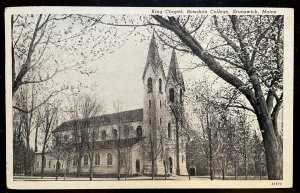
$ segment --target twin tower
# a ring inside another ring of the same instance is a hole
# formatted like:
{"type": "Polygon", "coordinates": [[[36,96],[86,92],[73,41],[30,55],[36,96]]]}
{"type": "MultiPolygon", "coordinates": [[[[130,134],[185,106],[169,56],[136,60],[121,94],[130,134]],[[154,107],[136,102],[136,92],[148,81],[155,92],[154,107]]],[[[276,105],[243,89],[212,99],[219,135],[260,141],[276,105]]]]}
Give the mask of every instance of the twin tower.
{"type": "Polygon", "coordinates": [[[149,163],[145,165],[146,172],[154,170],[157,175],[163,175],[167,173],[171,175],[187,175],[186,160],[186,137],[185,133],[187,126],[184,116],[183,96],[184,96],[185,89],[183,77],[179,69],[175,51],[173,49],[167,77],[165,74],[162,60],[160,58],[154,34],[153,35],[150,44],[146,63],[142,78],[144,86],[144,95],[143,120],[146,137],[148,138],[147,147],[148,151],[145,152],[146,159],[149,163]]]}

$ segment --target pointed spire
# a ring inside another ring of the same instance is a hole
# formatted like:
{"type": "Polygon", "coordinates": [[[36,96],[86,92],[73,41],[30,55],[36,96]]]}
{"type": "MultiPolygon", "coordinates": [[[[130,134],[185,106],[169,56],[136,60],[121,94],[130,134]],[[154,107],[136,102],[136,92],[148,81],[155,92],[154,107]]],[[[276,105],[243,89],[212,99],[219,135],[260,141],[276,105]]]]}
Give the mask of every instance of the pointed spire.
{"type": "Polygon", "coordinates": [[[148,68],[149,67],[151,66],[153,68],[154,72],[162,65],[162,62],[160,57],[159,54],[156,42],[154,32],[153,32],[149,47],[147,59],[143,75],[143,80],[145,75],[145,74],[148,68]]]}
{"type": "Polygon", "coordinates": [[[176,54],[175,49],[173,49],[171,57],[170,66],[169,64],[168,78],[172,78],[171,77],[175,80],[176,80],[176,81],[180,79],[180,73],[178,64],[176,54]]]}

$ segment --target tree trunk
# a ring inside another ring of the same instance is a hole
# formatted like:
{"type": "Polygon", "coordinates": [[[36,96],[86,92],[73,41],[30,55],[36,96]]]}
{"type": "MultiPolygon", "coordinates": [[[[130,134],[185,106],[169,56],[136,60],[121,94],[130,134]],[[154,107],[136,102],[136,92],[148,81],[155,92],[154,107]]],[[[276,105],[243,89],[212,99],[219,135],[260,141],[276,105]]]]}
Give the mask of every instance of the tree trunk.
{"type": "Polygon", "coordinates": [[[152,156],[151,163],[152,161],[151,168],[152,172],[151,173],[152,180],[154,180],[154,160],[153,156],[154,158],[153,154],[152,156]]]}
{"type": "Polygon", "coordinates": [[[266,159],[266,166],[269,180],[282,180],[283,176],[282,149],[282,147],[276,136],[274,132],[272,123],[271,118],[264,118],[264,116],[257,116],[260,127],[262,134],[265,151],[266,159]]]}
{"type": "Polygon", "coordinates": [[[77,163],[77,170],[76,177],[80,177],[81,175],[81,161],[82,157],[80,158],[78,158],[77,163]]]}
{"type": "Polygon", "coordinates": [[[44,149],[43,147],[42,156],[42,161],[41,165],[42,163],[41,168],[41,177],[43,180],[44,176],[44,168],[45,162],[44,164],[45,160],[45,154],[44,149]]]}
{"type": "Polygon", "coordinates": [[[37,143],[38,136],[38,127],[36,127],[35,136],[35,152],[39,151],[38,150],[38,144],[37,146],[38,142],[37,143]]]}
{"type": "Polygon", "coordinates": [[[235,175],[235,180],[237,180],[237,168],[236,163],[234,163],[235,175]]]}
{"type": "Polygon", "coordinates": [[[60,168],[60,164],[59,159],[58,157],[56,164],[56,171],[55,169],[56,173],[55,171],[56,180],[57,182],[58,178],[58,172],[60,168]]]}
{"type": "Polygon", "coordinates": [[[243,132],[244,137],[243,141],[244,145],[243,143],[244,147],[244,170],[245,180],[247,180],[247,141],[246,137],[247,139],[246,126],[245,127],[244,122],[242,122],[243,132]]]}
{"type": "Polygon", "coordinates": [[[117,171],[118,175],[117,173],[118,177],[117,175],[118,180],[120,180],[121,176],[120,172],[121,168],[120,164],[121,166],[120,161],[121,157],[120,152],[120,146],[119,148],[120,144],[120,140],[119,139],[118,146],[118,152],[117,150],[118,154],[118,164],[117,168],[118,166],[117,171]]]}
{"type": "Polygon", "coordinates": [[[176,116],[176,174],[179,175],[180,175],[179,159],[179,128],[178,119],[176,116]]]}
{"type": "Polygon", "coordinates": [[[259,173],[260,176],[260,180],[262,180],[262,173],[261,160],[259,163],[259,168],[260,172],[259,170],[260,174],[259,173]]]}
{"type": "Polygon", "coordinates": [[[90,160],[90,181],[94,180],[93,179],[93,160],[94,159],[90,160]]]}
{"type": "Polygon", "coordinates": [[[253,162],[253,171],[254,181],[255,179],[256,170],[255,163],[255,159],[253,162]]]}
{"type": "Polygon", "coordinates": [[[222,164],[222,180],[225,180],[225,166],[223,165],[225,165],[223,161],[222,164]]]}
{"type": "Polygon", "coordinates": [[[210,175],[210,179],[213,180],[214,178],[213,171],[213,167],[212,163],[213,161],[212,155],[213,157],[212,148],[212,144],[211,133],[211,129],[209,125],[209,121],[208,114],[207,115],[207,126],[208,132],[209,148],[209,163],[210,175]]]}
{"type": "Polygon", "coordinates": [[[165,179],[166,181],[167,179],[167,169],[166,160],[164,160],[163,163],[164,167],[165,179]]]}

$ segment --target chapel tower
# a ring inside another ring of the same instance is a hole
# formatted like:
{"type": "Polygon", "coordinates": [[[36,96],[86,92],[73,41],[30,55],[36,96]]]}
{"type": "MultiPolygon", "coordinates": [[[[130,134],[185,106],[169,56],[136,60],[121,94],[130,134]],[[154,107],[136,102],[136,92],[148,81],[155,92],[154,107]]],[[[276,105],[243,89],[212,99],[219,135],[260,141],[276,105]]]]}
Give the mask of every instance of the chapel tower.
{"type": "Polygon", "coordinates": [[[143,75],[144,94],[144,98],[143,115],[145,135],[147,138],[147,151],[145,154],[146,160],[152,160],[151,156],[154,156],[155,158],[154,168],[152,168],[151,161],[144,164],[146,172],[150,172],[154,169],[155,175],[159,173],[157,166],[157,157],[159,157],[159,146],[161,146],[159,138],[164,130],[165,115],[164,111],[165,107],[165,79],[166,79],[163,67],[161,58],[160,58],[154,34],[153,34],[150,42],[147,59],[143,75]]]}
{"type": "Polygon", "coordinates": [[[150,42],[147,59],[143,75],[144,95],[143,118],[143,126],[146,139],[144,145],[144,154],[143,173],[147,174],[151,174],[153,169],[155,175],[164,175],[166,171],[169,175],[187,175],[185,152],[186,152],[185,145],[187,140],[184,140],[183,131],[185,122],[184,118],[183,97],[185,89],[182,75],[179,69],[175,51],[173,50],[169,67],[168,75],[166,78],[164,71],[163,64],[159,54],[154,34],[153,35],[150,42]]]}
{"type": "Polygon", "coordinates": [[[166,78],[166,85],[165,90],[167,98],[166,106],[168,107],[166,110],[167,119],[166,120],[168,123],[167,130],[168,136],[171,140],[169,142],[169,147],[173,150],[174,154],[170,154],[169,160],[168,164],[169,164],[171,168],[171,162],[174,169],[177,175],[187,175],[186,160],[186,142],[187,142],[185,134],[185,130],[187,127],[185,118],[184,113],[184,106],[183,104],[185,88],[184,81],[182,74],[180,71],[177,59],[175,50],[173,50],[172,53],[169,67],[168,74],[166,78]]]}

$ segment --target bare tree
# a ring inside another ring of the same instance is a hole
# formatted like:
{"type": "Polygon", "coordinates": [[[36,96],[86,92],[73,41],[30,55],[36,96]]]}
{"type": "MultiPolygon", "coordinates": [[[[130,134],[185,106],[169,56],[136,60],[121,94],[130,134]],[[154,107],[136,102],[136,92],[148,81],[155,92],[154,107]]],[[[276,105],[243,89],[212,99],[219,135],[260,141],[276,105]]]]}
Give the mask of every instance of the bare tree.
{"type": "Polygon", "coordinates": [[[72,103],[69,111],[71,119],[72,119],[70,128],[73,141],[75,145],[75,150],[76,154],[75,157],[77,164],[77,171],[76,176],[80,178],[81,172],[81,161],[83,157],[85,152],[87,153],[90,161],[90,167],[89,171],[90,175],[90,180],[94,179],[93,178],[93,170],[94,154],[97,148],[95,142],[97,141],[99,133],[98,128],[96,128],[95,123],[96,120],[92,117],[102,113],[103,109],[101,105],[97,101],[97,100],[86,95],[84,96],[80,96],[76,98],[74,97],[71,102],[72,103]]]}
{"type": "Polygon", "coordinates": [[[58,117],[58,111],[59,107],[48,103],[44,105],[42,109],[39,109],[38,116],[40,116],[40,120],[42,121],[41,127],[42,126],[43,137],[42,148],[42,159],[41,174],[41,178],[45,177],[44,176],[44,169],[46,164],[45,161],[46,157],[45,159],[46,150],[50,148],[49,145],[50,140],[52,135],[52,131],[54,130],[57,125],[58,117]]]}
{"type": "Polygon", "coordinates": [[[121,161],[122,157],[121,152],[121,131],[123,126],[122,121],[122,115],[119,113],[121,112],[123,108],[121,103],[119,99],[117,99],[113,101],[113,106],[118,116],[116,116],[117,130],[118,131],[117,134],[118,139],[117,142],[117,155],[118,159],[117,172],[117,179],[120,180],[121,176],[121,161]]]}
{"type": "Polygon", "coordinates": [[[95,152],[97,147],[96,144],[97,139],[98,141],[99,131],[95,124],[95,119],[93,119],[94,116],[99,115],[103,112],[103,108],[97,101],[97,100],[90,97],[86,96],[82,102],[81,106],[82,114],[82,123],[83,121],[82,135],[86,135],[87,140],[86,142],[82,141],[80,142],[82,143],[86,143],[86,149],[89,159],[90,163],[90,167],[89,171],[90,175],[90,181],[94,180],[93,179],[94,167],[94,162],[95,152]]]}

